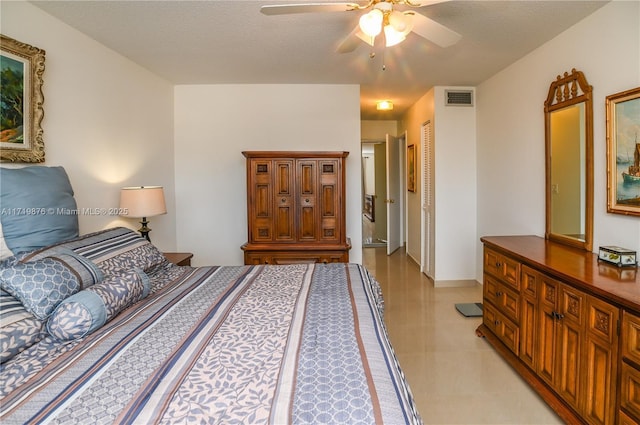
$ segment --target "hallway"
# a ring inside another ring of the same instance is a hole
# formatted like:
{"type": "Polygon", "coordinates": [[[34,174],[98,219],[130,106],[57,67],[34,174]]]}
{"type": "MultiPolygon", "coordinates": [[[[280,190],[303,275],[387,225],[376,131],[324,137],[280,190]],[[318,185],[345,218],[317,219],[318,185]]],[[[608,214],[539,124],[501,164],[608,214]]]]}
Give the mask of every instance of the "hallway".
{"type": "Polygon", "coordinates": [[[466,318],[455,310],[454,303],[480,302],[482,298],[482,286],[435,289],[429,279],[419,271],[419,267],[400,249],[388,257],[385,248],[364,248],[363,253],[363,263],[381,285],[385,302],[385,320],[394,349],[413,392],[419,412],[426,424],[561,424],[562,422],[555,414],[494,351],[485,341],[475,335],[475,329],[481,322],[481,318],[466,318]]]}

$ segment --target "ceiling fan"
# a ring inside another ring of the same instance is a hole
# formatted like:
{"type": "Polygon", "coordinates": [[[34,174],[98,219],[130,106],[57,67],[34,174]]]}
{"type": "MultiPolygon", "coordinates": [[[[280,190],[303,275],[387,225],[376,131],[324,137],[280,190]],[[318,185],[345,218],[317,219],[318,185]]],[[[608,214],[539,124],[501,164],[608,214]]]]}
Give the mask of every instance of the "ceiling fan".
{"type": "Polygon", "coordinates": [[[414,8],[424,7],[449,0],[433,0],[417,3],[410,0],[369,0],[367,4],[363,5],[351,2],[347,3],[317,3],[295,4],[267,5],[261,7],[261,13],[268,15],[326,12],[346,12],[370,10],[360,17],[359,23],[339,45],[337,51],[341,53],[347,53],[356,49],[361,40],[373,46],[377,35],[382,34],[387,47],[401,43],[411,31],[441,47],[448,47],[458,42],[462,36],[456,32],[423,15],[412,10],[401,11],[393,7],[399,5],[414,8]]]}

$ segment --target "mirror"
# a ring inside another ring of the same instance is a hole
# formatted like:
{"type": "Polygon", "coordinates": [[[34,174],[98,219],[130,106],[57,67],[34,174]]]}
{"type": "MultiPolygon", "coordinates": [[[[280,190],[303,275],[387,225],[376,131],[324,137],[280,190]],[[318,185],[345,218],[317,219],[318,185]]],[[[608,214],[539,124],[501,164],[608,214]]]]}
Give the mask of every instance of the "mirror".
{"type": "Polygon", "coordinates": [[[593,215],[593,131],[592,88],[587,82],[582,72],[573,69],[571,73],[566,72],[551,84],[545,104],[546,184],[546,238],[552,240],[587,250],[592,251],[593,215]]]}

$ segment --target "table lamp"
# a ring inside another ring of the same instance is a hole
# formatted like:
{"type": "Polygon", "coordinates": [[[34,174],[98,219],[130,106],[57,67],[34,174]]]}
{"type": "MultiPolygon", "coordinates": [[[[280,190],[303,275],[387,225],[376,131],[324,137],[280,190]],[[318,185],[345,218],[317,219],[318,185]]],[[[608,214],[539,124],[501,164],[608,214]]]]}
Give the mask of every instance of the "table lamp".
{"type": "Polygon", "coordinates": [[[150,241],[149,233],[151,230],[148,225],[147,217],[152,217],[157,215],[166,214],[166,209],[164,193],[162,186],[138,186],[134,187],[125,187],[121,189],[120,200],[120,210],[123,212],[119,215],[142,218],[141,225],[143,226],[138,230],[144,238],[150,241]]]}

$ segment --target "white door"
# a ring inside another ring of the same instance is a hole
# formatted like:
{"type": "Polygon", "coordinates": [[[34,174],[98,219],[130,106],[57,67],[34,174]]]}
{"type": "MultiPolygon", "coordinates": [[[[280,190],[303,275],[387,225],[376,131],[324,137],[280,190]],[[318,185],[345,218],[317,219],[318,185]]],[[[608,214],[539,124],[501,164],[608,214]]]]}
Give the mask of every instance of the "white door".
{"type": "Polygon", "coordinates": [[[400,177],[400,170],[399,139],[393,136],[387,134],[386,139],[386,181],[387,195],[385,200],[387,208],[387,254],[389,255],[400,247],[401,237],[401,228],[400,224],[401,220],[400,177]]]}

